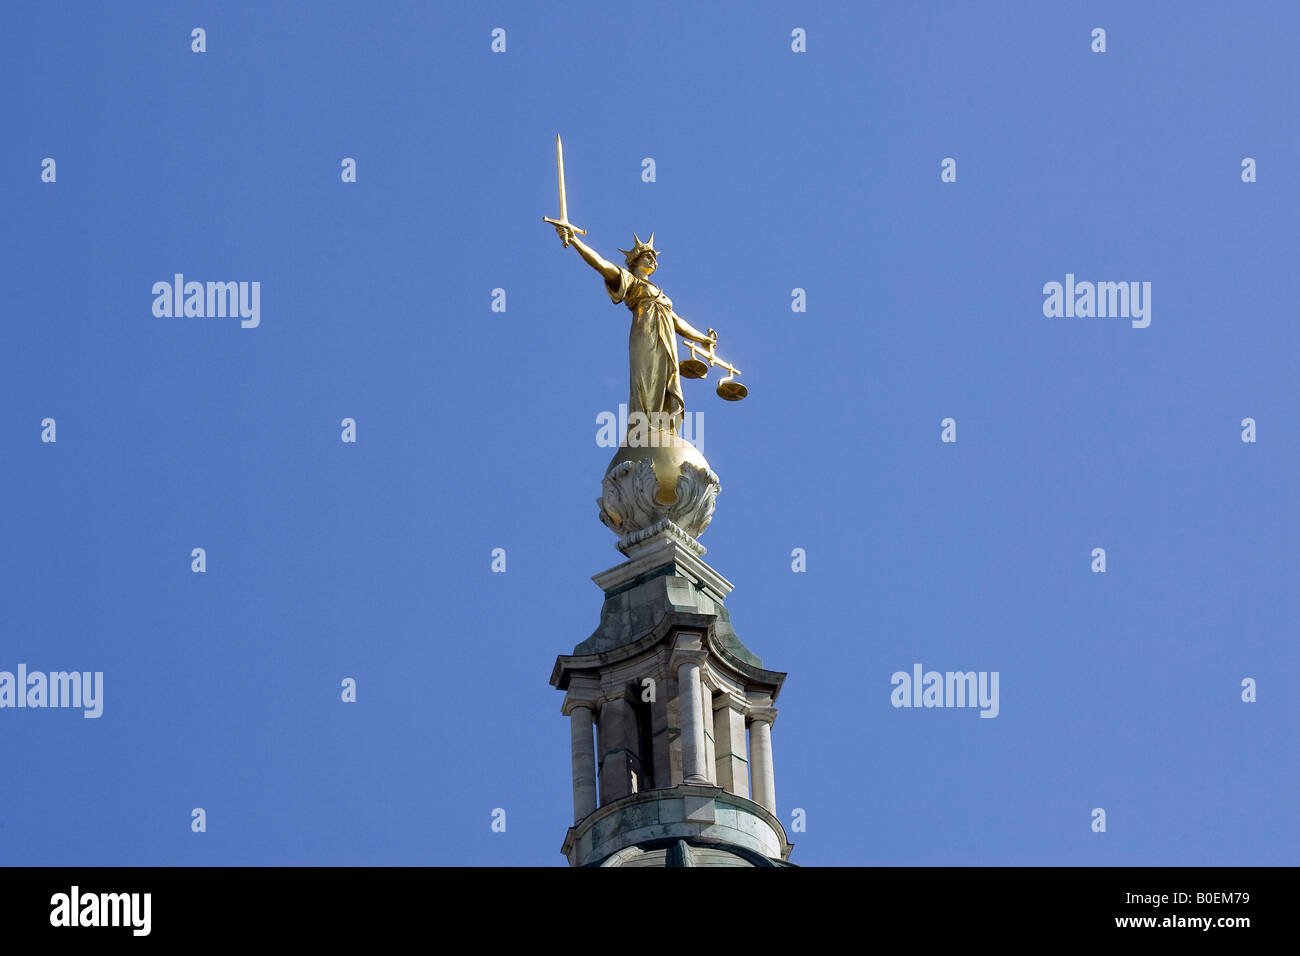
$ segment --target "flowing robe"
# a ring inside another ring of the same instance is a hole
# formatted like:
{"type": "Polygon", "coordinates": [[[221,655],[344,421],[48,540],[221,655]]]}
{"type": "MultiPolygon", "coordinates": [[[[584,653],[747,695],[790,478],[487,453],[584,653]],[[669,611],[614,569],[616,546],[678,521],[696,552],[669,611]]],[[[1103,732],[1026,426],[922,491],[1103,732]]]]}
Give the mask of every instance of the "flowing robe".
{"type": "Polygon", "coordinates": [[[647,279],[636,276],[620,266],[618,280],[606,282],[606,289],[613,303],[625,303],[633,315],[629,337],[630,379],[629,422],[634,411],[646,414],[650,426],[676,433],[684,415],[684,402],[680,380],[672,302],[661,290],[647,279]]]}

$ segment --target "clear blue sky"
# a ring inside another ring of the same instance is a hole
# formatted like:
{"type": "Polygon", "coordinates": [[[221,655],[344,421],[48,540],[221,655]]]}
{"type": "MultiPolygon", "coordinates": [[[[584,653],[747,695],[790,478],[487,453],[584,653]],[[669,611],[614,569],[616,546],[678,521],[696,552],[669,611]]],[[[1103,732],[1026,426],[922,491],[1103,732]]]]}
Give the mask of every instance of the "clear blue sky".
{"type": "Polygon", "coordinates": [[[540,218],[557,213],[553,137],[565,136],[570,215],[606,257],[653,230],[664,253],[656,277],[695,326],[713,327],[752,391],[745,403],[719,402],[710,384],[686,382],[687,409],[705,412],[704,452],[724,482],[706,559],[737,586],[728,603],[738,633],[769,667],[789,672],[773,734],[779,815],[806,810],[793,861],[818,864],[1292,864],[1297,862],[1297,313],[1297,8],[1294,4],[779,4],[6,4],[0,15],[5,320],[0,333],[0,669],[104,671],[104,713],[0,709],[0,864],[565,864],[558,850],[571,819],[569,732],[550,667],[597,626],[601,595],[589,576],[622,561],[594,506],[610,450],[596,447],[596,416],[626,400],[628,313],[540,218]],[[891,673],[924,668],[1000,672],[1000,714],[890,706],[891,673]],[[262,322],[153,316],[151,286],[180,272],[193,281],[260,281],[262,322]],[[1152,322],[1043,316],[1043,283],[1078,280],[1152,282],[1152,322]],[[957,159],[957,183],[939,182],[942,158],[957,159]],[[190,52],[191,28],[207,29],[207,53],[190,52]],[[357,679],[358,703],[340,702],[342,678],[357,679]],[[940,443],[942,418],[957,420],[957,444],[940,443]],[[1242,157],[1258,161],[1258,183],[1241,182],[1242,157]],[[357,444],[340,442],[342,418],[357,420],[357,444]],[[1107,29],[1107,53],[1090,52],[1092,28],[1107,29]],[[356,158],[358,182],[340,182],[342,158],[356,158]],[[1240,441],[1242,418],[1257,420],[1258,443],[1240,441]],[[206,548],[208,572],[190,572],[193,547],[206,548]],[[190,832],[192,808],[207,810],[207,833],[190,832]],[[1089,571],[1094,547],[1107,549],[1107,573],[1089,571]],[[1107,833],[1090,831],[1092,808],[1107,810],[1107,833]],[[490,573],[495,547],[507,549],[507,573],[490,573]],[[1240,701],[1245,677],[1258,680],[1258,702],[1240,701]],[[807,30],[807,53],[790,51],[793,28],[807,30]],[[57,160],[57,182],[40,182],[43,158],[57,160]],[[507,30],[507,52],[489,50],[494,27],[507,30]],[[57,420],[57,443],[40,442],[45,417],[57,420]],[[791,572],[792,549],[806,549],[807,573],[791,572]]]}

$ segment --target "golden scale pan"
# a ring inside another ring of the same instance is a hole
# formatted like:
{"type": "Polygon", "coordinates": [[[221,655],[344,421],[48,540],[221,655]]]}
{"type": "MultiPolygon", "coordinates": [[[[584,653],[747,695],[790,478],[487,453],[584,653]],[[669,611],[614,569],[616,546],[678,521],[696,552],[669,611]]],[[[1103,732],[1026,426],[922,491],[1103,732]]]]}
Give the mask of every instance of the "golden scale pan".
{"type": "Polygon", "coordinates": [[[719,397],[728,401],[740,401],[748,395],[748,388],[743,384],[733,379],[741,372],[729,363],[717,357],[714,352],[714,346],[710,345],[707,349],[689,340],[684,340],[684,344],[691,351],[691,358],[679,361],[679,370],[682,377],[694,379],[705,379],[710,366],[717,366],[728,370],[729,374],[719,382],[716,391],[719,397]],[[706,361],[698,359],[701,354],[706,361]]]}

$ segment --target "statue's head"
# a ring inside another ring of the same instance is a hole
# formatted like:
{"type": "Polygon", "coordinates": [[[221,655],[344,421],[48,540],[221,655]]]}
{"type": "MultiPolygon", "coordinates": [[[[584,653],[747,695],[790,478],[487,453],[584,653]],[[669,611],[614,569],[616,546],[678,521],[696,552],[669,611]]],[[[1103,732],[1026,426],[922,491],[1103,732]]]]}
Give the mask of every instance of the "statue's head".
{"type": "Polygon", "coordinates": [[[618,250],[625,254],[626,267],[635,274],[642,277],[650,275],[656,270],[659,251],[653,248],[654,236],[653,231],[647,241],[643,243],[634,232],[634,247],[630,250],[618,250]]]}

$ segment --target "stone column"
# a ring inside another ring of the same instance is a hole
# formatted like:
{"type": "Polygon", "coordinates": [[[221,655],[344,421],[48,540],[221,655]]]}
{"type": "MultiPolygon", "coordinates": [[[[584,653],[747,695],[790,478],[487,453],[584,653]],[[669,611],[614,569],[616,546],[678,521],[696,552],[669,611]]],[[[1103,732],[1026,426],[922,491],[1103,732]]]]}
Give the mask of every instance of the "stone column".
{"type": "Polygon", "coordinates": [[[750,746],[752,777],[753,800],[775,814],[776,810],[774,778],[771,742],[771,726],[776,716],[776,709],[769,707],[751,709],[749,713],[750,746]]]}
{"type": "Polygon", "coordinates": [[[680,782],[680,746],[678,742],[678,723],[676,717],[676,680],[669,674],[665,674],[659,679],[655,701],[651,705],[652,753],[655,787],[659,789],[671,788],[680,782]],[[673,759],[674,749],[677,753],[678,761],[675,768],[673,759]]]}
{"type": "Polygon", "coordinates": [[[680,640],[672,658],[672,664],[676,669],[680,710],[683,771],[683,783],[690,785],[711,785],[707,769],[703,695],[701,684],[701,666],[707,655],[699,646],[699,638],[686,641],[680,640]]]}
{"type": "Polygon", "coordinates": [[[626,699],[619,698],[604,701],[601,706],[597,722],[600,758],[599,776],[600,782],[600,804],[604,805],[633,793],[633,770],[629,743],[635,727],[635,714],[631,705],[626,699]]]}
{"type": "Polygon", "coordinates": [[[716,751],[714,735],[712,695],[706,685],[702,691],[703,720],[705,749],[704,758],[704,767],[710,785],[717,786],[716,751]]]}
{"type": "Polygon", "coordinates": [[[597,793],[595,752],[593,738],[593,709],[590,702],[566,701],[565,709],[571,721],[571,748],[574,814],[575,824],[597,809],[597,793]]]}
{"type": "Polygon", "coordinates": [[[738,796],[750,797],[744,705],[736,702],[729,694],[724,693],[715,698],[713,720],[716,757],[716,773],[717,785],[738,796]]]}

